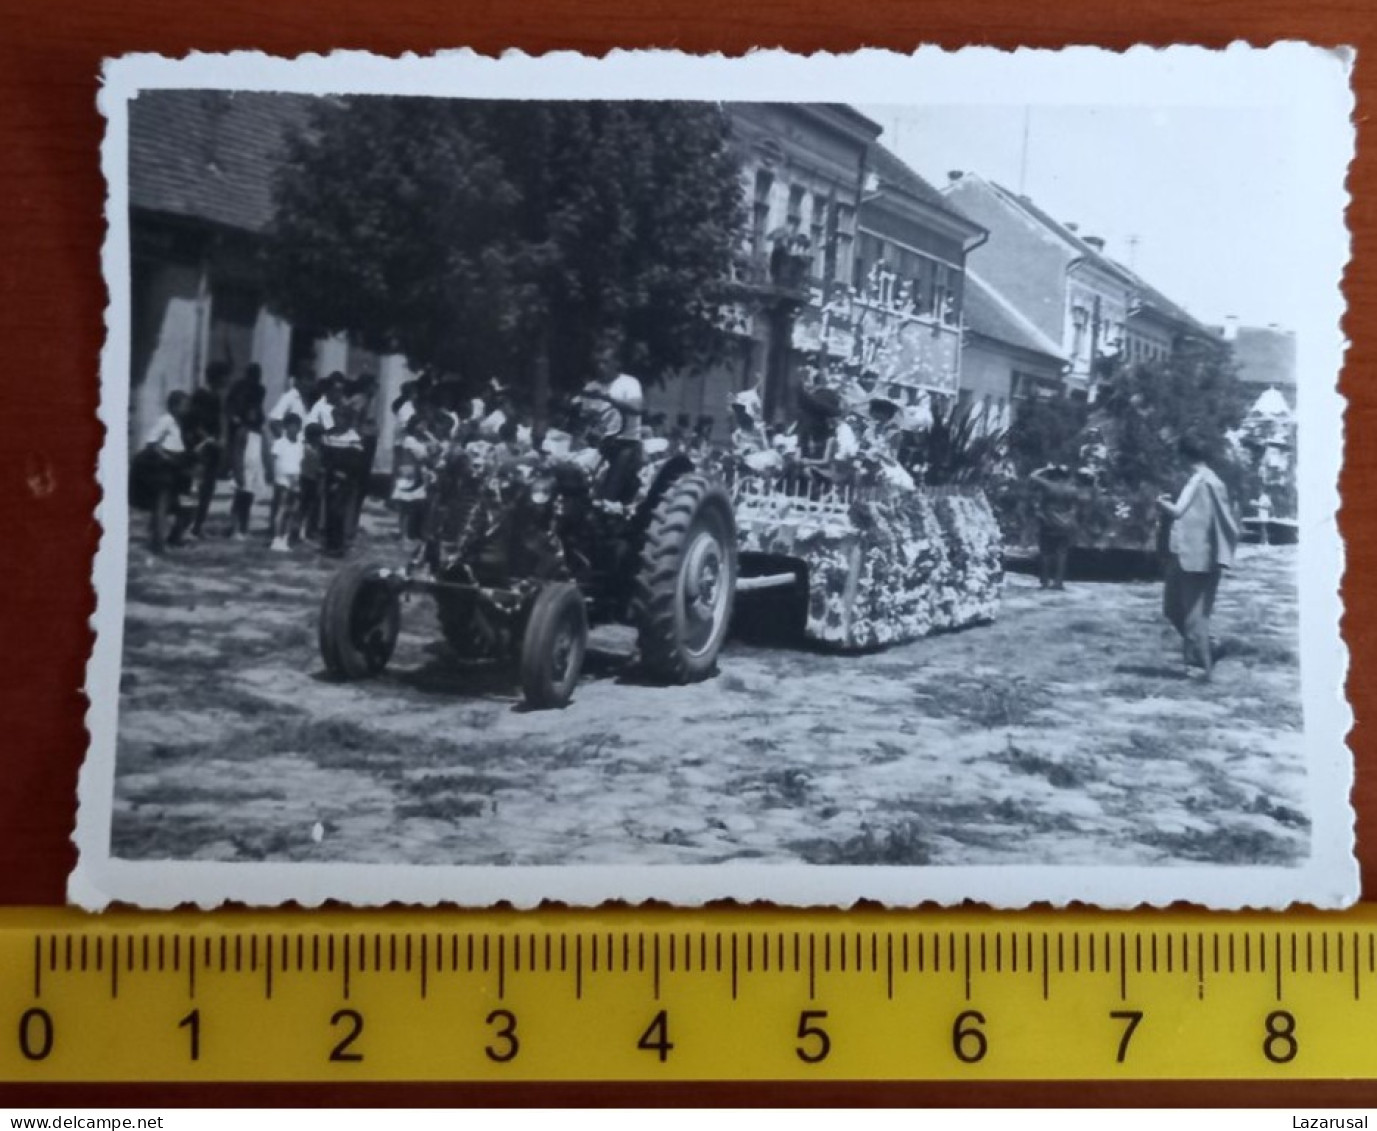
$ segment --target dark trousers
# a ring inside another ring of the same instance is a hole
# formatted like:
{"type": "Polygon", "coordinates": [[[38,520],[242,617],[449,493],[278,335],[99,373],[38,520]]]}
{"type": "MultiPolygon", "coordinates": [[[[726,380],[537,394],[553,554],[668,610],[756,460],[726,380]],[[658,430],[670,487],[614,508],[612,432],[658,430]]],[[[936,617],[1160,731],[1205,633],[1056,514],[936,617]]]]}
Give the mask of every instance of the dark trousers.
{"type": "Polygon", "coordinates": [[[360,521],[362,509],[367,496],[376,454],[378,439],[376,435],[363,436],[363,453],[356,474],[354,501],[349,520],[348,538],[352,541],[360,521]]]}
{"type": "Polygon", "coordinates": [[[166,545],[178,545],[183,539],[190,517],[188,508],[183,505],[180,493],[173,485],[159,487],[150,512],[149,547],[152,553],[160,555],[166,545]]]}
{"type": "Polygon", "coordinates": [[[1210,622],[1222,572],[1219,567],[1203,572],[1187,572],[1181,568],[1179,558],[1173,554],[1168,561],[1163,600],[1163,613],[1182,637],[1184,658],[1187,665],[1198,663],[1209,673],[1213,660],[1210,641],[1210,622]]]}
{"type": "Polygon", "coordinates": [[[1073,535],[1069,532],[1043,528],[1039,534],[1039,553],[1040,583],[1043,587],[1064,588],[1068,557],[1073,544],[1073,535]]]}
{"type": "Polygon", "coordinates": [[[321,480],[316,476],[303,475],[299,482],[299,493],[295,524],[299,529],[298,533],[313,539],[318,535],[320,526],[321,496],[321,480]]]}
{"type": "Polygon", "coordinates": [[[212,501],[220,473],[222,452],[220,445],[212,441],[206,441],[200,448],[197,455],[195,516],[191,524],[192,534],[200,535],[212,501]]]}
{"type": "Polygon", "coordinates": [[[231,505],[231,527],[233,532],[247,535],[249,528],[252,506],[255,496],[250,492],[236,488],[231,505]]]}
{"type": "Polygon", "coordinates": [[[352,533],[351,528],[355,508],[356,486],[356,476],[342,469],[330,472],[326,479],[323,551],[332,554],[343,554],[352,533]]]}
{"type": "Polygon", "coordinates": [[[604,476],[601,495],[606,500],[621,503],[630,503],[635,497],[639,487],[638,479],[643,460],[643,449],[640,441],[612,438],[602,442],[601,451],[608,464],[604,476]]]}

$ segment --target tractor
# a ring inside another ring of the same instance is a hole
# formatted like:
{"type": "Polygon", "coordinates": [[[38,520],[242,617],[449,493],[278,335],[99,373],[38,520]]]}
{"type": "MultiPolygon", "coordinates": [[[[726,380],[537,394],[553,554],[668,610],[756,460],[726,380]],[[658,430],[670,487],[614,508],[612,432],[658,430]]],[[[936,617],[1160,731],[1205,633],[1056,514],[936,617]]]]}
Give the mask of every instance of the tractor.
{"type": "Polygon", "coordinates": [[[720,481],[681,452],[647,456],[623,498],[604,498],[605,468],[508,443],[449,442],[431,466],[416,549],[400,566],[351,561],[334,576],[324,597],[319,617],[319,646],[327,671],[338,680],[355,680],[378,675],[391,659],[398,636],[403,602],[418,593],[433,597],[440,632],[460,660],[505,666],[532,708],[561,708],[569,703],[583,668],[591,626],[614,623],[635,627],[638,676],[675,685],[703,680],[713,672],[730,624],[737,577],[737,534],[730,495],[720,481]]]}

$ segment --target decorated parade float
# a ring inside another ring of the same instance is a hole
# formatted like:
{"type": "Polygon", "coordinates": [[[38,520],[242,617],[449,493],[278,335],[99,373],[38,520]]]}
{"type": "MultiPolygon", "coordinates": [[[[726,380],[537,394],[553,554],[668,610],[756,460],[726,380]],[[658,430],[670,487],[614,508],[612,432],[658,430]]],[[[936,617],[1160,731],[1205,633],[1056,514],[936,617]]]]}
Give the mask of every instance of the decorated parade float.
{"type": "Polygon", "coordinates": [[[921,315],[907,285],[877,266],[861,289],[837,288],[826,303],[819,294],[801,307],[792,323],[792,356],[805,359],[770,427],[760,397],[752,391],[736,397],[728,475],[738,530],[740,618],[768,620],[775,632],[792,630],[812,641],[841,649],[868,649],[991,621],[998,611],[1002,581],[1002,541],[995,515],[978,480],[982,437],[954,413],[961,336],[940,308],[921,315]]]}

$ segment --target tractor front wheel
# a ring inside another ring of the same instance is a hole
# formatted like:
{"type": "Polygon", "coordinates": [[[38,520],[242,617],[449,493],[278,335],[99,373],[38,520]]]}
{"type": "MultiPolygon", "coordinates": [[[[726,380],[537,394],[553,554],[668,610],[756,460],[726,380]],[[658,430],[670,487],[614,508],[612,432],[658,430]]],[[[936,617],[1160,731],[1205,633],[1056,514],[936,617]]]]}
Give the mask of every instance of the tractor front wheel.
{"type": "Polygon", "coordinates": [[[584,599],[577,585],[564,582],[547,583],[539,592],[530,612],[523,639],[520,662],[522,688],[527,702],[534,709],[563,707],[568,703],[580,676],[587,647],[589,630],[584,599]]]}
{"type": "Polygon", "coordinates": [[[381,672],[392,656],[400,628],[400,600],[396,589],[376,564],[358,562],[345,565],[333,578],[323,599],[319,621],[319,648],[328,673],[336,679],[347,680],[367,678],[381,672]]]}

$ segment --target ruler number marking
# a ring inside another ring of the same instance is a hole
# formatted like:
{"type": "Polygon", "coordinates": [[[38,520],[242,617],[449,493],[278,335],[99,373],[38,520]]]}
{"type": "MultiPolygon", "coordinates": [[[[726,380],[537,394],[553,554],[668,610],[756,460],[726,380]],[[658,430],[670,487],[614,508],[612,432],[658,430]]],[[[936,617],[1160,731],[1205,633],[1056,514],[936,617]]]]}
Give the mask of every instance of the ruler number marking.
{"type": "Polygon", "coordinates": [[[1268,1014],[1265,1023],[1266,1036],[1262,1044],[1264,1054],[1269,1061],[1278,1064],[1288,1063],[1296,1057],[1298,1050],[1298,1043],[1296,1035],[1296,1019],[1288,1010],[1277,1010],[1268,1014]]]}
{"type": "Polygon", "coordinates": [[[1144,1017],[1144,1013],[1139,1010],[1110,1011],[1109,1018],[1127,1022],[1118,1045],[1116,1057],[1116,1063],[1124,1064],[1129,1046],[1136,1029],[1144,1017]]]}
{"type": "Polygon", "coordinates": [[[486,1045],[484,1051],[488,1059],[497,1063],[508,1063],[516,1057],[520,1049],[520,1042],[516,1034],[517,1019],[514,1013],[506,1009],[497,1009],[490,1012],[485,1019],[487,1024],[500,1026],[494,1035],[498,1041],[502,1042],[500,1046],[486,1045]]]}
{"type": "Polygon", "coordinates": [[[985,1057],[988,1051],[988,1040],[981,1027],[986,1023],[986,1017],[978,1010],[966,1010],[958,1014],[953,1024],[951,1038],[953,1051],[958,1060],[968,1064],[977,1063],[985,1057]]]}
{"type": "Polygon", "coordinates": [[[796,1047],[796,1054],[801,1061],[811,1064],[818,1063],[826,1059],[831,1051],[830,1035],[820,1026],[814,1023],[828,1018],[827,1010],[803,1010],[800,1014],[797,1032],[799,1043],[796,1047]],[[804,1042],[814,1042],[810,1047],[804,1042]]]}
{"type": "Polygon", "coordinates": [[[18,1026],[18,1040],[21,1053],[28,1061],[39,1061],[46,1059],[52,1051],[55,1035],[53,1022],[51,1016],[45,1009],[35,1007],[27,1010],[21,1015],[18,1026]]]}
{"type": "Polygon", "coordinates": [[[364,1026],[363,1016],[355,1009],[339,1009],[330,1017],[331,1027],[338,1027],[342,1024],[347,1024],[348,1030],[330,1052],[329,1060],[333,1062],[358,1062],[363,1060],[363,1053],[349,1051],[352,1044],[360,1036],[364,1026]]]}
{"type": "Polygon", "coordinates": [[[193,1009],[178,1022],[178,1028],[189,1029],[189,1053],[191,1061],[198,1061],[200,1057],[200,1009],[193,1009]]]}
{"type": "Polygon", "coordinates": [[[669,1053],[675,1046],[669,1039],[667,1010],[661,1009],[656,1014],[637,1042],[637,1048],[646,1051],[655,1052],[660,1063],[667,1062],[669,1053]]]}

